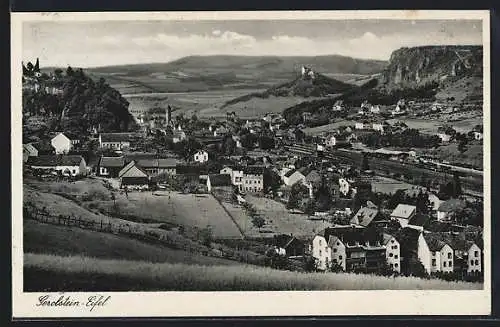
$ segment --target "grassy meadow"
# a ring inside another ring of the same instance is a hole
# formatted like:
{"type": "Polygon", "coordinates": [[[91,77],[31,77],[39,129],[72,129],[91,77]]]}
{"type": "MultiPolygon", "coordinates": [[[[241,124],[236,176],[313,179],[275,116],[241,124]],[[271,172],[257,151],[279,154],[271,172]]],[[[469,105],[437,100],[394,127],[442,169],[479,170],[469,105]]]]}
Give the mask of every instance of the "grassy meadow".
{"type": "Polygon", "coordinates": [[[81,256],[104,259],[117,259],[143,261],[155,263],[178,263],[208,265],[238,265],[238,262],[219,258],[205,256],[190,252],[171,248],[156,243],[152,244],[121,235],[116,235],[108,233],[86,230],[81,228],[48,224],[32,220],[25,220],[23,228],[23,249],[25,253],[48,254],[63,256],[81,256]]]}
{"type": "Polygon", "coordinates": [[[298,290],[417,290],[422,289],[445,290],[477,290],[482,288],[482,284],[478,284],[437,280],[426,280],[410,277],[388,277],[348,274],[324,273],[301,273],[251,266],[213,266],[148,262],[136,261],[100,259],[81,256],[63,256],[27,253],[24,256],[24,283],[25,291],[76,291],[82,289],[90,291],[271,291],[298,290]]]}

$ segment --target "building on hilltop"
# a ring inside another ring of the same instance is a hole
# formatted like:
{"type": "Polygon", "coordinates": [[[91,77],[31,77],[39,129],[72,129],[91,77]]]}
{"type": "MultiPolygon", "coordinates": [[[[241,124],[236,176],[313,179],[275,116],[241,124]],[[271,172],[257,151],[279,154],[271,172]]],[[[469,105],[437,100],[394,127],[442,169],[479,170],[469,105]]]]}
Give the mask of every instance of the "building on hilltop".
{"type": "Polygon", "coordinates": [[[311,68],[304,66],[302,66],[301,69],[301,76],[304,78],[314,79],[315,78],[315,74],[313,70],[311,68]]]}

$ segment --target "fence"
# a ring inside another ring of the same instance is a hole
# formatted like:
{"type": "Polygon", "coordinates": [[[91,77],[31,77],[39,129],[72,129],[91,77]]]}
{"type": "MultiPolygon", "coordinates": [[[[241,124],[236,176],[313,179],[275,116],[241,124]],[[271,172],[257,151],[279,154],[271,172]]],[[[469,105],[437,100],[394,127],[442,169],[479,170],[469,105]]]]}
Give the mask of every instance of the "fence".
{"type": "Polygon", "coordinates": [[[160,244],[170,248],[182,250],[192,253],[197,253],[208,256],[216,256],[215,253],[212,253],[203,246],[195,242],[184,239],[180,237],[176,238],[171,236],[168,231],[142,227],[138,225],[133,225],[126,223],[113,222],[110,220],[98,219],[94,220],[68,215],[69,216],[59,215],[52,215],[45,210],[34,207],[25,206],[23,209],[24,218],[38,221],[50,224],[64,226],[73,227],[118,235],[122,235],[143,241],[153,243],[160,244]]]}
{"type": "Polygon", "coordinates": [[[249,263],[248,258],[243,258],[239,252],[221,245],[211,249],[195,241],[178,236],[174,237],[166,230],[162,230],[158,228],[145,228],[141,226],[101,219],[92,220],[74,216],[52,215],[44,208],[41,209],[25,204],[23,211],[23,215],[24,219],[29,219],[55,225],[73,227],[100,232],[126,236],[138,240],[150,243],[162,245],[172,249],[180,250],[209,257],[222,258],[249,263]]]}

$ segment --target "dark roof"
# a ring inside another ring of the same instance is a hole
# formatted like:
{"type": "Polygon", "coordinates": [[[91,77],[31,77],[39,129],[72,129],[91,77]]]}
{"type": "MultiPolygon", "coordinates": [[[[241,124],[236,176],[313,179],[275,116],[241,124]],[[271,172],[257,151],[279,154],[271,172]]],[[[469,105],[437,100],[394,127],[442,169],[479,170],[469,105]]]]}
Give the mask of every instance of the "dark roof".
{"type": "Polygon", "coordinates": [[[374,243],[378,242],[383,243],[383,234],[374,229],[370,228],[359,228],[347,227],[345,228],[329,228],[325,229],[324,234],[325,239],[329,240],[330,236],[336,236],[340,239],[347,244],[353,244],[357,242],[363,244],[366,242],[374,243]]]}
{"type": "Polygon", "coordinates": [[[311,182],[317,183],[321,182],[322,178],[320,174],[315,170],[311,170],[307,175],[306,177],[306,181],[311,182]]]}
{"type": "Polygon", "coordinates": [[[379,211],[376,209],[365,207],[361,207],[355,215],[351,218],[350,223],[360,225],[366,227],[371,223],[374,218],[378,215],[379,211]]]}
{"type": "Polygon", "coordinates": [[[217,186],[230,186],[232,185],[231,180],[231,176],[228,174],[211,174],[213,175],[209,175],[210,184],[212,187],[217,186]]]}
{"type": "Polygon", "coordinates": [[[131,136],[130,133],[101,133],[100,135],[102,143],[103,142],[126,142],[130,141],[131,136]]]}
{"type": "Polygon", "coordinates": [[[416,226],[422,226],[422,227],[427,225],[431,218],[429,215],[426,215],[418,213],[410,219],[408,223],[411,225],[416,226]]]}
{"type": "Polygon", "coordinates": [[[443,235],[435,233],[424,233],[424,238],[429,248],[432,252],[440,251],[447,243],[444,238],[443,235]]]}
{"type": "Polygon", "coordinates": [[[28,157],[27,165],[38,166],[79,166],[82,160],[84,160],[81,155],[43,155],[39,156],[32,156],[28,157]]]}
{"type": "Polygon", "coordinates": [[[261,175],[264,173],[265,167],[261,166],[243,166],[245,167],[241,167],[244,173],[244,174],[257,175],[261,175]]]}
{"type": "Polygon", "coordinates": [[[202,174],[206,174],[208,171],[207,166],[203,165],[192,165],[184,164],[180,164],[176,166],[176,170],[177,174],[198,174],[198,175],[202,174]]]}
{"type": "Polygon", "coordinates": [[[289,177],[294,174],[297,170],[296,169],[292,169],[290,170],[286,173],[285,174],[284,176],[287,177],[289,177]]]}
{"type": "Polygon", "coordinates": [[[177,160],[172,158],[165,158],[163,159],[141,159],[137,160],[137,165],[143,168],[175,168],[177,164],[177,160]]]}
{"type": "Polygon", "coordinates": [[[54,149],[50,143],[41,141],[40,142],[32,143],[33,146],[40,152],[53,152],[54,150],[54,149]]]}
{"type": "Polygon", "coordinates": [[[100,159],[99,164],[99,166],[104,167],[109,167],[120,168],[124,167],[125,163],[125,161],[124,157],[106,157],[102,156],[100,159]]]}
{"type": "Polygon", "coordinates": [[[284,234],[280,234],[275,236],[274,241],[276,246],[285,249],[285,250],[293,244],[294,245],[299,246],[303,246],[303,242],[294,237],[289,235],[284,234]]]}

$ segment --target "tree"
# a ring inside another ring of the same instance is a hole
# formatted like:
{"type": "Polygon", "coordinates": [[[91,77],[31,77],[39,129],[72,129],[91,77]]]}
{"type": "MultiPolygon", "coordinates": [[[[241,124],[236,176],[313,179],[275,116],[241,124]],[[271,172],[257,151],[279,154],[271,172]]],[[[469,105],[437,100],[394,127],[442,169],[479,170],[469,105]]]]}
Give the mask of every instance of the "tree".
{"type": "Polygon", "coordinates": [[[260,230],[265,224],[265,219],[260,216],[254,216],[252,219],[252,224],[260,230]]]}
{"type": "Polygon", "coordinates": [[[210,247],[213,240],[213,233],[211,228],[210,227],[206,227],[206,228],[201,229],[198,234],[198,238],[201,243],[202,244],[208,247],[210,247]]]}
{"type": "Polygon", "coordinates": [[[276,194],[281,184],[281,179],[279,175],[274,170],[266,169],[264,172],[263,177],[263,181],[266,193],[270,191],[276,194]]]}
{"type": "Polygon", "coordinates": [[[304,268],[306,272],[313,272],[317,271],[318,264],[316,258],[310,255],[306,255],[308,256],[304,256],[304,268]]]}
{"type": "Polygon", "coordinates": [[[462,189],[460,179],[458,174],[456,173],[454,173],[453,178],[453,197],[457,197],[460,195],[462,195],[462,189]]]}
{"type": "Polygon", "coordinates": [[[261,136],[259,141],[260,145],[260,148],[264,150],[273,149],[275,146],[275,142],[273,137],[267,136],[261,136]]]}
{"type": "Polygon", "coordinates": [[[460,153],[463,153],[467,151],[467,140],[460,140],[458,145],[457,148],[460,153]]]}
{"type": "Polygon", "coordinates": [[[236,149],[236,142],[230,135],[226,135],[223,140],[222,144],[221,145],[221,153],[227,156],[233,155],[236,149]]]}
{"type": "Polygon", "coordinates": [[[361,170],[364,171],[369,170],[368,158],[366,154],[364,154],[362,159],[361,170]]]}
{"type": "Polygon", "coordinates": [[[66,75],[70,77],[73,76],[74,72],[71,66],[68,66],[66,70],[66,75]]]}

